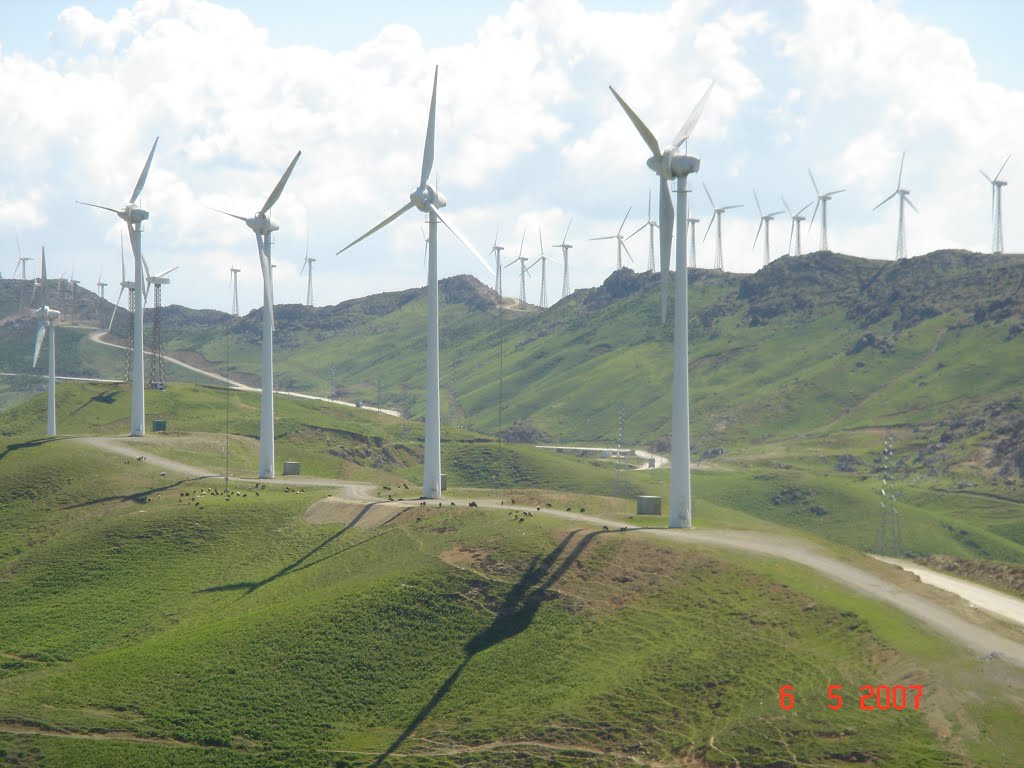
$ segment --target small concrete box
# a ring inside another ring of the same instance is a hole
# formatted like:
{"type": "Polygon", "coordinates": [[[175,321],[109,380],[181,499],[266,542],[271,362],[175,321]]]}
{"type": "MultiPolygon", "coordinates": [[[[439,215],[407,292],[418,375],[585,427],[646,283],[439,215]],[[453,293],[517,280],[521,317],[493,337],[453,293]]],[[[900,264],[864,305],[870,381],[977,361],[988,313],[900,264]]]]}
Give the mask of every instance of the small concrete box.
{"type": "Polygon", "coordinates": [[[447,476],[443,472],[440,476],[440,490],[444,491],[447,490],[447,476]]]}
{"type": "Polygon", "coordinates": [[[637,496],[637,515],[661,515],[661,497],[657,496],[637,496]]]}
{"type": "Polygon", "coordinates": [[[157,432],[166,432],[167,428],[167,424],[166,420],[159,419],[157,420],[153,420],[152,425],[152,431],[157,432]]]}
{"type": "Polygon", "coordinates": [[[283,473],[285,476],[294,475],[300,475],[300,462],[286,461],[283,465],[283,473]]]}

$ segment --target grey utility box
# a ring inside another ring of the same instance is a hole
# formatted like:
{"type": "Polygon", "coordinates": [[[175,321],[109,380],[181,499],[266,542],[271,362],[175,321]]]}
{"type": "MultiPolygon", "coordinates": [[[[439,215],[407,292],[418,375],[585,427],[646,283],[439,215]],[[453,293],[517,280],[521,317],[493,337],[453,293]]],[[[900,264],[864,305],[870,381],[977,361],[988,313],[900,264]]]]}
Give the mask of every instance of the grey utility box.
{"type": "Polygon", "coordinates": [[[152,431],[157,432],[166,432],[167,428],[167,424],[166,420],[159,419],[157,420],[153,420],[152,425],[152,431]]]}
{"type": "Polygon", "coordinates": [[[637,496],[637,515],[661,515],[661,497],[657,496],[637,496]]]}
{"type": "Polygon", "coordinates": [[[283,473],[285,476],[294,475],[300,475],[300,462],[286,461],[283,465],[283,473]]]}
{"type": "Polygon", "coordinates": [[[440,476],[440,490],[447,490],[447,476],[443,472],[440,476]]]}

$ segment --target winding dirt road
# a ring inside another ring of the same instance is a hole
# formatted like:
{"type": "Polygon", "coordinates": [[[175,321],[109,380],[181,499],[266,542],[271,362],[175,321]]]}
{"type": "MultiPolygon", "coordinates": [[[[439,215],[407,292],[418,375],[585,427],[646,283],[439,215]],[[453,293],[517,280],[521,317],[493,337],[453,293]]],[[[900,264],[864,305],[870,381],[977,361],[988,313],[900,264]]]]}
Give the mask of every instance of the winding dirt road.
{"type": "MultiPolygon", "coordinates": [[[[984,659],[1000,659],[1024,669],[1024,632],[1008,628],[1005,635],[980,625],[990,620],[972,610],[954,611],[942,604],[941,600],[908,589],[857,566],[844,562],[823,548],[803,539],[753,531],[643,528],[590,515],[547,508],[528,507],[505,504],[499,507],[500,511],[516,510],[548,515],[614,531],[680,542],[718,547],[770,556],[798,563],[847,588],[891,606],[916,619],[936,632],[984,659]],[[977,624],[966,617],[978,616],[977,624]]],[[[98,449],[133,458],[144,456],[149,463],[192,479],[215,477],[223,478],[223,474],[168,459],[146,452],[143,444],[132,438],[77,437],[98,449]]],[[[421,500],[383,501],[373,493],[376,486],[333,479],[291,476],[265,482],[296,486],[300,485],[337,488],[342,497],[404,508],[421,500]]],[[[446,497],[443,504],[468,505],[469,499],[446,497]]],[[[243,481],[254,481],[253,477],[233,478],[243,481]]],[[[893,565],[894,576],[900,570],[893,565]]]]}

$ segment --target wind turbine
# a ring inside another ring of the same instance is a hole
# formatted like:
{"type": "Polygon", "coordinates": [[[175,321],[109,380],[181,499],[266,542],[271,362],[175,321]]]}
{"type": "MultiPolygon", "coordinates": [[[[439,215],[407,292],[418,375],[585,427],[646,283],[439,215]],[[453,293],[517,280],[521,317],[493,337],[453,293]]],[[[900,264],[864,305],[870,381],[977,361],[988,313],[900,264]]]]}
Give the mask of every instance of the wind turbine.
{"type": "Polygon", "coordinates": [[[237,317],[239,316],[238,296],[238,286],[237,275],[241,270],[232,266],[230,269],[231,277],[232,299],[231,312],[232,316],[237,317]]]}
{"type": "Polygon", "coordinates": [[[615,91],[611,91],[653,154],[647,161],[648,167],[660,177],[659,225],[662,284],[662,322],[666,319],[672,236],[672,215],[676,217],[676,266],[673,357],[672,439],[672,464],[670,486],[670,527],[692,527],[692,513],[689,457],[690,453],[688,393],[688,282],[686,250],[687,204],[687,176],[699,170],[700,160],[679,151],[693,130],[711,91],[710,86],[668,146],[662,149],[651,131],[615,91]],[[674,212],[669,185],[671,179],[677,179],[677,204],[674,212]]]}
{"type": "Polygon", "coordinates": [[[789,250],[792,255],[797,257],[801,257],[801,223],[807,219],[801,215],[812,203],[808,203],[794,214],[783,196],[782,200],[787,211],[791,218],[791,228],[789,240],[789,250]],[[794,232],[796,237],[796,249],[795,254],[792,250],[794,232]]]}
{"type": "Polygon", "coordinates": [[[48,381],[47,436],[56,436],[55,401],[55,333],[54,324],[59,317],[61,313],[47,305],[47,282],[45,260],[45,248],[43,248],[41,258],[41,274],[40,278],[41,292],[40,306],[36,312],[39,322],[35,344],[35,350],[33,360],[33,368],[37,365],[44,337],[49,333],[48,358],[48,381]]]}
{"type": "Polygon", "coordinates": [[[291,174],[301,155],[298,151],[262,207],[250,218],[217,210],[219,212],[244,222],[255,234],[264,288],[261,389],[260,445],[259,478],[273,478],[275,470],[274,453],[273,358],[273,333],[274,325],[272,272],[271,261],[272,233],[279,230],[279,225],[269,215],[270,210],[280,197],[291,174]]]}
{"type": "Polygon", "coordinates": [[[992,254],[999,254],[1003,253],[1003,234],[1001,208],[1001,195],[1002,187],[1006,186],[1008,182],[999,178],[1010,157],[1009,155],[994,177],[990,177],[983,171],[978,170],[992,186],[992,221],[993,225],[992,246],[992,254]]]}
{"type": "Polygon", "coordinates": [[[495,240],[491,250],[489,251],[488,255],[494,254],[495,260],[495,291],[499,298],[499,304],[502,298],[501,261],[501,253],[505,247],[497,245],[498,231],[496,230],[495,240]]]}
{"type": "Polygon", "coordinates": [[[649,228],[649,254],[647,271],[651,273],[655,272],[655,263],[654,230],[660,225],[651,218],[651,193],[649,189],[648,220],[626,238],[626,240],[630,239],[641,232],[645,228],[649,228]]]}
{"type": "Polygon", "coordinates": [[[905,232],[904,205],[908,204],[915,212],[919,212],[913,204],[908,198],[910,191],[901,187],[903,165],[905,158],[905,151],[901,158],[901,160],[896,190],[872,209],[876,210],[891,199],[899,195],[897,244],[896,255],[897,260],[905,259],[907,257],[905,232]]]}
{"type": "Polygon", "coordinates": [[[690,243],[689,244],[689,268],[695,269],[697,267],[696,260],[696,238],[695,240],[696,225],[701,219],[689,217],[687,221],[689,228],[690,243]]]}
{"type": "MultiPolygon", "coordinates": [[[[149,389],[162,390],[166,388],[165,362],[162,341],[161,311],[162,307],[162,288],[170,283],[170,279],[166,276],[180,268],[176,266],[155,275],[150,275],[145,258],[143,261],[146,274],[147,287],[146,296],[151,286],[154,293],[154,308],[151,316],[153,331],[152,335],[151,348],[152,361],[150,367],[150,376],[149,389]]],[[[143,308],[146,302],[144,297],[143,308]]]]}
{"type": "Polygon", "coordinates": [[[553,261],[544,254],[542,237],[540,229],[538,226],[538,234],[540,249],[540,255],[527,269],[534,266],[539,262],[541,265],[541,278],[540,301],[539,306],[542,308],[547,308],[546,267],[546,261],[553,261]]]}
{"type": "Polygon", "coordinates": [[[720,207],[716,207],[708,189],[706,185],[702,181],[702,184],[713,209],[713,214],[703,240],[705,240],[710,232],[712,227],[716,225],[716,250],[713,269],[723,271],[724,269],[722,242],[721,219],[723,211],[743,207],[742,204],[737,204],[720,207]]]}
{"type": "Polygon", "coordinates": [[[446,205],[446,198],[427,183],[433,164],[438,70],[436,66],[434,77],[421,170],[418,186],[409,196],[409,202],[363,235],[338,252],[339,254],[376,232],[413,208],[428,214],[429,244],[427,302],[427,369],[424,450],[423,497],[431,499],[441,498],[440,448],[440,404],[438,294],[437,271],[437,221],[443,223],[459,241],[491,271],[491,267],[458,231],[439,211],[446,205]]]}
{"type": "Polygon", "coordinates": [[[565,298],[569,293],[570,286],[569,277],[569,256],[568,252],[573,246],[567,242],[567,235],[573,219],[571,218],[564,235],[561,243],[556,246],[562,250],[563,260],[563,281],[562,294],[561,298],[565,298]]]}
{"type": "Polygon", "coordinates": [[[307,240],[306,254],[303,264],[302,270],[300,270],[300,275],[308,268],[308,280],[307,289],[306,306],[311,307],[313,306],[313,290],[312,265],[317,260],[308,256],[308,238],[307,240]]]}
{"type": "Polygon", "coordinates": [[[132,315],[135,311],[135,282],[126,280],[123,246],[123,237],[122,235],[121,250],[121,270],[122,278],[120,284],[120,290],[112,313],[110,322],[108,326],[108,332],[112,329],[112,325],[122,296],[126,288],[129,292],[129,311],[132,315]]]}
{"type": "MultiPolygon", "coordinates": [[[[152,147],[128,204],[121,210],[99,205],[77,201],[81,204],[113,212],[127,223],[129,233],[130,243],[135,259],[135,297],[143,296],[144,288],[144,270],[142,262],[142,247],[141,243],[142,223],[149,219],[149,212],[136,205],[145,184],[159,138],[157,137],[152,147]]],[[[145,391],[144,370],[143,311],[136,311],[134,318],[133,354],[131,375],[132,381],[131,436],[145,436],[145,391]]]]}
{"type": "Polygon", "coordinates": [[[820,193],[813,175],[809,169],[807,169],[817,196],[817,200],[809,225],[809,229],[813,225],[819,205],[822,211],[820,247],[819,250],[824,251],[829,251],[827,232],[827,204],[831,200],[832,196],[845,191],[845,188],[824,193],[820,193]]]}
{"type": "Polygon", "coordinates": [[[615,235],[604,236],[588,239],[592,241],[615,239],[617,243],[616,270],[622,269],[623,265],[622,254],[624,249],[631,263],[635,263],[625,244],[625,239],[622,235],[622,230],[627,219],[631,211],[630,207],[615,235]]]}
{"type": "Polygon", "coordinates": [[[102,274],[100,273],[97,284],[97,292],[101,300],[105,300],[105,290],[104,290],[107,285],[107,283],[102,282],[102,274]]]}
{"type": "Polygon", "coordinates": [[[757,197],[755,188],[753,191],[760,218],[759,226],[753,243],[752,250],[756,247],[758,237],[763,226],[765,232],[764,245],[764,255],[763,266],[767,266],[770,262],[770,250],[769,231],[770,223],[775,216],[779,215],[784,211],[778,211],[767,214],[764,214],[757,197]]]}
{"type": "Polygon", "coordinates": [[[524,228],[524,232],[518,256],[503,267],[508,268],[518,263],[520,266],[520,285],[519,300],[522,304],[526,303],[525,277],[529,270],[525,263],[530,259],[522,255],[523,246],[525,242],[526,232],[524,228]]]}

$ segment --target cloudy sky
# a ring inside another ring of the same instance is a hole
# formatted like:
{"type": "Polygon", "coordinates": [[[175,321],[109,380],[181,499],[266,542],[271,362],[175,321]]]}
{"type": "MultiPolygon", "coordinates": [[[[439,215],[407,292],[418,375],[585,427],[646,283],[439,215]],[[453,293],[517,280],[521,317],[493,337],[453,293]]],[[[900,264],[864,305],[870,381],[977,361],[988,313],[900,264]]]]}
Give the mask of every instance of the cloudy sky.
{"type": "MultiPolygon", "coordinates": [[[[526,230],[525,256],[537,256],[539,227],[551,257],[572,217],[571,287],[598,285],[615,266],[615,242],[586,239],[614,233],[630,205],[627,233],[643,225],[655,176],[644,166],[648,150],[606,88],[611,83],[664,142],[673,135],[711,81],[717,83],[688,149],[702,160],[700,173],[692,178],[691,215],[699,217],[697,266],[711,266],[715,234],[700,242],[711,209],[700,183],[704,182],[719,205],[743,204],[723,220],[725,269],[751,273],[763,262],[752,188],[767,211],[814,201],[808,166],[823,189],[845,188],[828,209],[832,250],[876,258],[894,257],[897,205],[870,210],[895,188],[901,153],[907,151],[903,182],[921,213],[907,212],[907,245],[912,255],[946,247],[991,250],[990,188],[978,169],[994,174],[1009,154],[1004,205],[1006,251],[1024,248],[1024,192],[1015,184],[1024,168],[1024,71],[1019,40],[1024,4],[991,0],[967,4],[954,0],[820,0],[767,2],[526,0],[522,2],[367,2],[150,0],[78,4],[41,2],[0,2],[0,273],[9,277],[17,260],[16,237],[27,256],[46,246],[51,272],[73,273],[87,285],[118,282],[121,221],[112,214],[74,204],[76,198],[117,208],[127,202],[155,136],[161,137],[142,202],[151,213],[143,248],[154,270],[179,265],[164,301],[228,310],[230,266],[239,265],[242,311],[262,303],[255,239],[243,223],[212,212],[207,206],[249,216],[260,207],[297,150],[304,153],[273,214],[282,227],[274,237],[275,295],[279,303],[304,301],[306,284],[300,272],[308,241],[317,305],[424,284],[422,217],[414,211],[341,256],[334,253],[404,203],[417,183],[434,65],[440,65],[435,171],[453,220],[485,255],[496,237],[511,260],[526,230]]],[[[494,278],[450,234],[441,230],[439,274],[470,273],[491,284],[494,278]]],[[[789,222],[783,214],[771,228],[772,258],[788,251],[789,222]]],[[[642,232],[628,243],[639,270],[647,268],[647,238],[642,232]]],[[[549,297],[561,295],[561,268],[549,265],[549,297]]],[[[528,299],[537,302],[540,274],[528,284],[528,299]]],[[[518,290],[513,270],[505,271],[506,293],[518,290]]],[[[818,242],[818,222],[804,237],[805,248],[818,242]]]]}

